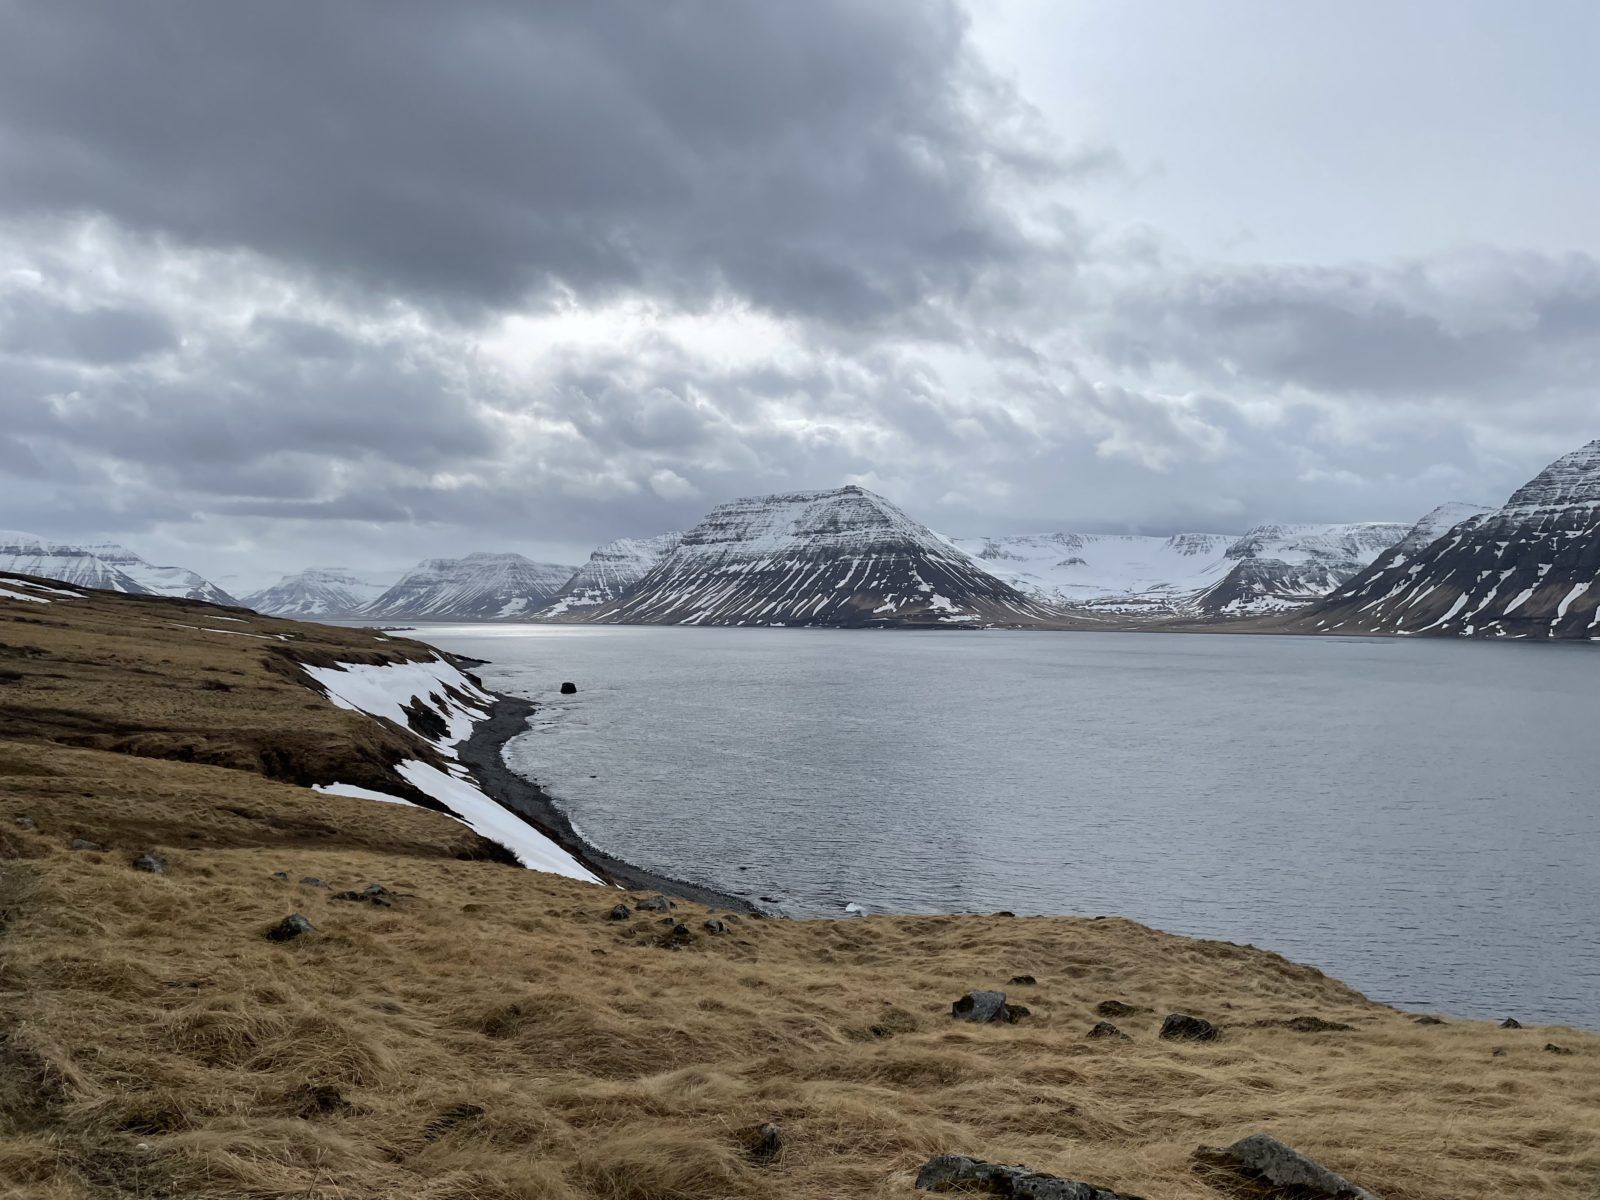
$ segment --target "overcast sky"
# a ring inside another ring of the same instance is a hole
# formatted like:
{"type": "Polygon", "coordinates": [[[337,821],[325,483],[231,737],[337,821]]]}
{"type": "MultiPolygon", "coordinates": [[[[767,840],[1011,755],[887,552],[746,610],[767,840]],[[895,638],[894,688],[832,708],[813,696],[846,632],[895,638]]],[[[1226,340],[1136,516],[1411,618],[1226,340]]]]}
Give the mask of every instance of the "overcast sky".
{"type": "Polygon", "coordinates": [[[1584,0],[1526,7],[1476,0],[1287,4],[1272,0],[955,0],[363,2],[0,0],[0,526],[73,540],[110,538],[242,588],[305,565],[399,567],[424,556],[501,549],[578,562],[597,541],[682,527],[732,495],[862,483],[948,533],[1239,530],[1259,521],[1410,519],[1445,499],[1496,503],[1553,457],[1600,434],[1600,92],[1592,82],[1600,9],[1584,0]]]}

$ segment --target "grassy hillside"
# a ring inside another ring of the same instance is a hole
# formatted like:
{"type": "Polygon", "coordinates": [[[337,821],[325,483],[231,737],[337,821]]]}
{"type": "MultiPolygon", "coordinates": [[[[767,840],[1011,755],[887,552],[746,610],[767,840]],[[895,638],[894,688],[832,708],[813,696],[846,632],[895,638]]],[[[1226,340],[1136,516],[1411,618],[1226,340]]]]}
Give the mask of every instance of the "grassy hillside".
{"type": "Polygon", "coordinates": [[[508,866],[457,822],[437,812],[309,792],[309,781],[383,779],[389,763],[420,752],[408,732],[337,708],[297,679],[293,661],[404,659],[432,653],[417,644],[181,602],[95,594],[45,605],[0,599],[0,1188],[35,1197],[535,1198],[912,1197],[915,1170],[934,1153],[958,1152],[1018,1163],[1159,1200],[1230,1196],[1190,1167],[1192,1149],[1267,1130],[1389,1200],[1463,1200],[1600,1195],[1600,1036],[1463,1021],[1424,1026],[1309,969],[1252,948],[1172,937],[1120,919],[957,917],[809,921],[739,918],[720,936],[703,929],[710,911],[679,902],[683,945],[654,911],[608,921],[612,905],[641,897],[508,866]],[[1033,1013],[1016,1026],[954,1023],[950,1001],[981,986],[999,986],[1033,1013]],[[1197,1012],[1224,1027],[1214,1044],[1162,1042],[1155,1032],[1169,1010],[1197,1012]],[[1088,1040],[1098,1004],[1111,998],[1152,1010],[1115,1020],[1133,1040],[1088,1040]],[[304,914],[316,931],[280,944],[262,935],[288,913],[304,914]],[[769,1162],[748,1152],[762,1123],[780,1126],[783,1149],[769,1162]],[[389,907],[336,898],[372,882],[391,890],[389,907]],[[1304,1015],[1347,1024],[1349,1030],[1303,1033],[1280,1023],[1304,1015]],[[168,861],[164,875],[134,870],[133,859],[152,850],[168,861]]]}

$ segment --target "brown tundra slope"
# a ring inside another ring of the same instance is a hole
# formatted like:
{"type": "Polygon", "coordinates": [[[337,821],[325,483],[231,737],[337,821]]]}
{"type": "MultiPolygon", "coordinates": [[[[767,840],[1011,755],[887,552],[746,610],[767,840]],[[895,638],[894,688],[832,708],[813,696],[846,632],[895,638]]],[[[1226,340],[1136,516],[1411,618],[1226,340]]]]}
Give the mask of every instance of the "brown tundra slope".
{"type": "Polygon", "coordinates": [[[43,603],[6,598],[30,586],[0,578],[0,1195],[32,1197],[572,1198],[911,1197],[920,1164],[946,1151],[1016,1163],[1155,1200],[1272,1195],[1194,1170],[1192,1151],[1265,1130],[1387,1200],[1593,1199],[1600,1190],[1600,1036],[1566,1029],[1507,1029],[1460,1019],[1425,1026],[1320,974],[1257,948],[1172,937],[1118,918],[878,917],[852,921],[730,920],[720,935],[704,927],[713,912],[681,901],[671,913],[634,909],[641,896],[517,868],[448,816],[421,808],[319,794],[302,785],[334,777],[383,784],[395,758],[422,753],[409,730],[337,708],[297,677],[296,662],[426,658],[417,644],[179,601],[89,593],[43,603]],[[976,987],[1001,988],[1032,1013],[1015,1025],[976,1025],[952,1020],[951,1000],[976,987]],[[1161,1041],[1156,1030],[1169,1011],[1197,1013],[1222,1027],[1212,1043],[1161,1041]],[[1112,1019],[1131,1039],[1085,1037],[1110,999],[1141,1009],[1112,1019]],[[282,943],[263,934],[295,912],[315,929],[282,943]],[[774,1154],[751,1153],[767,1123],[780,1130],[774,1154]],[[339,898],[377,882],[388,904],[339,898]],[[166,861],[164,874],[134,868],[150,852],[166,861]]]}

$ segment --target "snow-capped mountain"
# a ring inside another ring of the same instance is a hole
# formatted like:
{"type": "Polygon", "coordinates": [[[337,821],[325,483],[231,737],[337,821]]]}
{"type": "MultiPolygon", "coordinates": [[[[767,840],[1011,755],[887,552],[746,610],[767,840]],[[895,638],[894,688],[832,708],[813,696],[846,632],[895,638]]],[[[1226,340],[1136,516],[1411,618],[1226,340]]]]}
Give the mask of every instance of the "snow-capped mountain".
{"type": "Polygon", "coordinates": [[[348,617],[358,614],[385,592],[390,583],[372,581],[344,568],[312,568],[285,576],[272,586],[244,597],[245,606],[266,614],[297,617],[332,616],[348,617]]]}
{"type": "Polygon", "coordinates": [[[547,606],[577,570],[573,566],[539,563],[515,553],[475,553],[459,559],[427,559],[405,574],[363,610],[363,616],[469,620],[526,616],[547,606]]]}
{"type": "Polygon", "coordinates": [[[1321,598],[1369,566],[1382,553],[1409,533],[1410,525],[1386,523],[1259,525],[1233,543],[1225,553],[1226,571],[1220,578],[1195,596],[1192,607],[1200,614],[1222,616],[1257,614],[1303,606],[1321,598]]]}
{"type": "Polygon", "coordinates": [[[538,615],[542,617],[555,617],[572,610],[596,607],[625,596],[660,560],[677,547],[683,536],[681,532],[671,532],[648,538],[620,538],[604,544],[592,552],[589,559],[563,586],[551,605],[538,615]]]}
{"type": "Polygon", "coordinates": [[[1181,611],[1197,593],[1216,581],[1221,572],[1218,565],[1237,535],[1202,533],[1163,537],[1136,535],[1056,533],[1049,534],[949,539],[989,571],[1023,593],[1046,603],[1093,607],[1116,611],[1181,611]]]}
{"type": "Polygon", "coordinates": [[[137,594],[167,595],[233,606],[239,603],[228,593],[187,568],[154,566],[116,543],[75,544],[59,542],[20,532],[0,532],[0,570],[51,578],[77,586],[137,594]]]}
{"type": "Polygon", "coordinates": [[[915,521],[885,499],[854,485],[840,489],[744,498],[717,506],[623,597],[594,609],[567,614],[572,618],[614,623],[849,626],[1013,624],[1052,619],[1057,614],[989,573],[965,553],[915,521]]]}
{"type": "MultiPolygon", "coordinates": [[[[1521,488],[1500,508],[1468,516],[1431,541],[1392,562],[1382,563],[1353,579],[1297,619],[1297,625],[1314,632],[1389,632],[1411,634],[1579,639],[1600,638],[1600,443],[1599,439],[1558,459],[1521,488]]],[[[1434,525],[1450,518],[1445,512],[1434,525]]]]}

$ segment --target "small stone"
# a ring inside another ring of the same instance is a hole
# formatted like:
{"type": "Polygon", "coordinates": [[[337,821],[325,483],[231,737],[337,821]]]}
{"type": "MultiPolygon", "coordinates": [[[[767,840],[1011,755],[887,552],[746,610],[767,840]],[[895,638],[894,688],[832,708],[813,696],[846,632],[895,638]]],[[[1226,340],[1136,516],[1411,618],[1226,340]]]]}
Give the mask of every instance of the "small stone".
{"type": "Polygon", "coordinates": [[[362,902],[381,907],[392,907],[391,893],[380,884],[370,884],[359,892],[351,890],[335,893],[330,899],[341,901],[362,902]]]}
{"type": "Polygon", "coordinates": [[[1096,1007],[1096,1012],[1099,1016],[1110,1019],[1123,1018],[1153,1011],[1149,1008],[1128,1004],[1119,1000],[1112,999],[1100,1002],[1096,1007]]]}
{"type": "Polygon", "coordinates": [[[675,908],[673,901],[660,895],[643,900],[637,901],[635,907],[640,911],[669,911],[675,908]]]}
{"type": "Polygon", "coordinates": [[[28,830],[36,828],[36,823],[32,817],[24,815],[15,818],[14,823],[17,827],[28,830]]]}
{"type": "Polygon", "coordinates": [[[778,1158],[782,1150],[782,1139],[779,1127],[771,1123],[764,1123],[755,1132],[749,1150],[749,1156],[754,1162],[762,1164],[771,1163],[778,1158]]]}
{"type": "Polygon", "coordinates": [[[279,870],[272,873],[272,877],[277,879],[286,880],[290,877],[287,871],[279,870]]]}
{"type": "Polygon", "coordinates": [[[1522,1024],[1514,1018],[1508,1017],[1500,1024],[1499,1028],[1504,1029],[1519,1029],[1523,1028],[1522,1024]]]}
{"type": "Polygon", "coordinates": [[[952,1016],[956,1019],[977,1023],[1014,1023],[1029,1015],[1029,1010],[1022,1006],[1006,1004],[1005,993],[996,991],[979,990],[971,992],[952,1003],[952,1016]]]}
{"type": "Polygon", "coordinates": [[[1087,1037],[1094,1039],[1108,1038],[1126,1040],[1131,1040],[1128,1035],[1123,1032],[1116,1026],[1108,1021],[1099,1021],[1089,1030],[1087,1037]]]}
{"type": "Polygon", "coordinates": [[[1224,1173],[1267,1195],[1293,1195],[1299,1200],[1378,1200],[1375,1196],[1272,1137],[1258,1133],[1247,1137],[1225,1148],[1199,1147],[1192,1156],[1198,1170],[1208,1173],[1224,1173]]]}
{"type": "Polygon", "coordinates": [[[1020,1167],[992,1163],[962,1155],[946,1154],[930,1159],[919,1171],[915,1181],[916,1188],[937,1192],[982,1192],[1018,1200],[1139,1200],[1091,1184],[1059,1178],[1020,1167]]]}
{"type": "Polygon", "coordinates": [[[1552,1043],[1546,1043],[1542,1049],[1545,1052],[1560,1055],[1570,1055],[1574,1053],[1571,1049],[1562,1047],[1552,1043]]]}
{"type": "Polygon", "coordinates": [[[576,694],[577,690],[575,683],[569,681],[561,683],[559,691],[561,695],[569,695],[576,694]]]}
{"type": "Polygon", "coordinates": [[[1496,1047],[1492,1049],[1492,1057],[1502,1057],[1506,1056],[1507,1052],[1504,1047],[1496,1047]]]}
{"type": "Polygon", "coordinates": [[[321,878],[313,876],[307,876],[302,878],[298,881],[300,885],[305,886],[325,888],[329,886],[321,878]]]}
{"type": "Polygon", "coordinates": [[[608,913],[606,919],[612,921],[623,921],[629,919],[632,914],[630,909],[624,904],[618,902],[608,913]]]}
{"type": "Polygon", "coordinates": [[[1161,1039],[1208,1042],[1216,1040],[1219,1035],[1219,1030],[1213,1023],[1203,1018],[1179,1012],[1170,1013],[1164,1020],[1159,1035],[1161,1039]]]}
{"type": "Polygon", "coordinates": [[[730,932],[729,928],[722,920],[713,918],[706,920],[703,924],[703,928],[714,936],[724,935],[730,932]]]}
{"type": "Polygon", "coordinates": [[[694,933],[682,921],[674,921],[669,929],[662,934],[659,944],[668,949],[677,949],[692,944],[695,939],[694,933]]]}
{"type": "Polygon", "coordinates": [[[1030,974],[1020,974],[1012,977],[1008,980],[1008,986],[1034,986],[1037,982],[1036,978],[1030,974]]]}
{"type": "Polygon", "coordinates": [[[1414,1023],[1420,1025],[1429,1026],[1444,1025],[1446,1022],[1436,1016],[1426,1015],[1416,1017],[1414,1023]]]}
{"type": "Polygon", "coordinates": [[[303,915],[297,913],[286,916],[263,935],[269,940],[277,942],[287,942],[310,932],[315,932],[315,926],[303,915]]]}
{"type": "Polygon", "coordinates": [[[161,856],[151,853],[147,853],[139,856],[132,861],[132,868],[137,871],[155,874],[165,874],[167,869],[167,861],[161,856]]]}
{"type": "Polygon", "coordinates": [[[82,838],[73,838],[69,843],[69,849],[76,851],[104,851],[106,847],[98,843],[82,838]]]}

